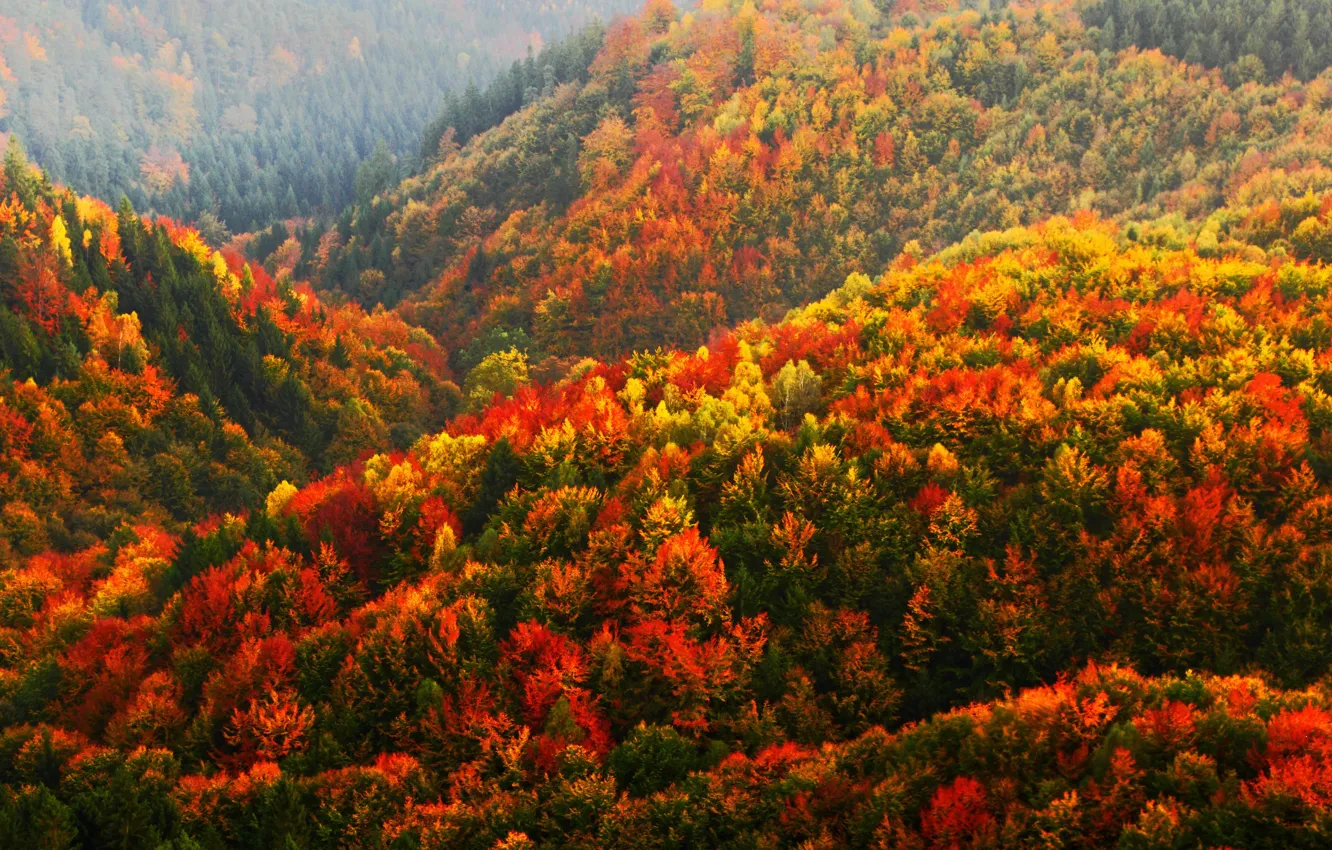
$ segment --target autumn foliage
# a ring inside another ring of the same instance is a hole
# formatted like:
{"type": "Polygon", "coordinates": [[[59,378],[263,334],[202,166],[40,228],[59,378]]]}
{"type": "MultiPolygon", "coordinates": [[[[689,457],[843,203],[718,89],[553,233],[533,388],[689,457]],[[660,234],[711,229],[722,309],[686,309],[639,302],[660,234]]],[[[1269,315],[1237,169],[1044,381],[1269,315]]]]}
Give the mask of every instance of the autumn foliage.
{"type": "MultiPolygon", "coordinates": [[[[1174,217],[1201,229],[1198,250],[1214,257],[1238,229],[1265,249],[1275,244],[1297,257],[1328,260],[1332,78],[1319,65],[1297,79],[1273,72],[1245,84],[1231,71],[1173,58],[1185,50],[1147,42],[1149,26],[1179,27],[1145,3],[1129,4],[1144,38],[1089,27],[1078,10],[1099,4],[784,2],[659,4],[610,28],[586,78],[556,87],[498,126],[434,158],[423,172],[309,230],[303,262],[316,282],[371,306],[383,302],[452,344],[451,363],[467,370],[487,353],[516,345],[537,360],[592,355],[613,357],[662,344],[694,349],[720,329],[754,317],[775,323],[789,309],[826,294],[853,272],[875,275],[899,253],[933,252],[970,236],[1088,210],[1125,222],[1174,217]]],[[[1259,17],[1239,3],[1215,3],[1188,35],[1206,41],[1206,27],[1259,17]]],[[[956,321],[956,301],[940,298],[932,322],[956,321]]],[[[1270,48],[1250,34],[1244,52],[1270,48]]]]}
{"type": "MultiPolygon", "coordinates": [[[[6,377],[0,396],[0,832],[23,846],[514,848],[536,847],[1237,848],[1323,846],[1332,794],[1332,268],[1312,248],[1330,206],[1257,165],[1235,195],[1200,219],[1117,220],[1088,211],[970,235],[936,252],[909,245],[875,269],[838,265],[840,284],[788,313],[708,329],[705,345],[658,345],[601,358],[531,358],[513,336],[478,356],[458,387],[440,342],[397,312],[331,306],[314,289],[209,248],[193,229],[75,200],[28,169],[8,168],[0,236],[25,248],[0,254],[18,270],[45,255],[66,300],[51,320],[18,275],[3,277],[6,377]]],[[[797,13],[780,2],[701,12],[691,27],[657,2],[646,17],[614,27],[592,72],[602,87],[642,87],[644,124],[708,113],[707,85],[760,83],[855,28],[780,38],[797,13]],[[658,64],[674,42],[716,38],[733,59],[658,64]]],[[[606,158],[581,172],[611,187],[616,168],[641,169],[644,197],[669,194],[678,175],[621,160],[610,114],[596,141],[606,158]]],[[[736,279],[760,281],[780,265],[758,249],[734,252],[736,279]]],[[[454,294],[511,279],[475,252],[454,294]]],[[[673,249],[688,221],[634,217],[631,226],[673,249]]],[[[694,280],[644,238],[644,255],[619,259],[694,280]]],[[[875,146],[881,164],[911,159],[906,143],[875,146]]],[[[993,27],[966,13],[930,32],[993,27]]],[[[850,80],[879,75],[869,62],[835,66],[850,80]]],[[[1019,24],[1050,27],[1048,12],[1017,10],[1019,24]]],[[[1013,136],[1035,146],[1058,135],[1054,126],[1013,136]]],[[[771,93],[827,101],[816,84],[771,93]]],[[[1185,74],[1160,57],[1118,57],[1185,74]]],[[[746,139],[750,112],[724,138],[746,139]]],[[[492,290],[495,311],[522,304],[492,290]]]]}
{"type": "MultiPolygon", "coordinates": [[[[305,826],[338,823],[368,843],[406,835],[423,846],[527,841],[639,843],[678,835],[921,847],[1045,846],[1049,839],[1246,846],[1261,835],[1299,843],[1332,801],[1332,698],[1316,685],[1327,673],[1326,606],[1328,418],[1321,336],[1329,270],[1253,244],[1217,257],[1085,216],[971,239],[932,258],[903,257],[874,281],[861,276],[775,325],[744,323],[693,353],[662,351],[581,366],[557,382],[519,382],[404,451],[378,452],[303,486],[277,485],[260,507],[178,531],[148,523],[123,528],[91,548],[43,552],[37,517],[6,507],[11,552],[34,547],[4,574],[7,744],[16,754],[3,811],[78,811],[87,769],[139,796],[156,793],[133,778],[153,771],[167,789],[139,834],[234,842],[240,828],[264,838],[296,835],[288,822],[253,821],[264,788],[282,787],[305,826]]],[[[26,400],[7,404],[6,451],[16,464],[41,462],[43,416],[26,400]]],[[[42,388],[15,384],[20,401],[42,388]]]]}

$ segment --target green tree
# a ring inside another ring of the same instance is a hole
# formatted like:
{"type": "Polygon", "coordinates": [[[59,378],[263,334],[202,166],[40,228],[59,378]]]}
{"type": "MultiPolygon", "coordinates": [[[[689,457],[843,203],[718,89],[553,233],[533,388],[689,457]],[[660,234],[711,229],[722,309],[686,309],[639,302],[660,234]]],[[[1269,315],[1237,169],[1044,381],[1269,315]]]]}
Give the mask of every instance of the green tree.
{"type": "Polygon", "coordinates": [[[774,378],[770,395],[783,427],[789,429],[798,424],[806,414],[816,411],[820,405],[822,381],[806,360],[801,359],[798,364],[789,360],[774,378]]]}
{"type": "Polygon", "coordinates": [[[463,392],[470,409],[480,410],[497,394],[511,397],[516,391],[530,382],[527,355],[513,347],[505,351],[496,352],[486,356],[468,373],[463,386],[463,392]]]}

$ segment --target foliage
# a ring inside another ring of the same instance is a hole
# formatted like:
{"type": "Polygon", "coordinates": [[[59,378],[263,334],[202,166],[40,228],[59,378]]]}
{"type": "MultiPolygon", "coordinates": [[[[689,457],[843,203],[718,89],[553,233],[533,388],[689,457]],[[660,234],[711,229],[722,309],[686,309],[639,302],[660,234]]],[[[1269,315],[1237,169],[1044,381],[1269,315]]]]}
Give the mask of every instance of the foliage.
{"type": "Polygon", "coordinates": [[[177,534],[206,517],[255,509],[283,479],[301,482],[388,445],[407,447],[456,408],[459,392],[433,339],[390,314],[324,306],[306,285],[273,280],[232,253],[212,251],[195,232],[165,219],[148,219],[52,188],[23,162],[21,151],[13,147],[0,197],[0,337],[0,423],[5,424],[0,463],[0,561],[52,547],[68,553],[108,539],[126,524],[162,524],[177,534]]]}
{"type": "MultiPolygon", "coordinates": [[[[1105,31],[1085,25],[1075,6],[1011,4],[985,11],[887,17],[865,13],[866,3],[708,3],[686,14],[666,7],[611,26],[586,73],[562,72],[532,103],[509,115],[519,83],[507,81],[492,99],[441,117],[456,132],[421,174],[305,232],[299,273],[368,307],[383,302],[452,344],[451,362],[461,374],[491,353],[518,347],[536,364],[547,358],[616,357],[645,347],[706,345],[716,330],[756,316],[770,322],[840,285],[849,272],[876,273],[901,252],[929,253],[978,233],[1090,210],[1124,222],[1173,217],[1199,226],[1217,211],[1280,204],[1332,188],[1327,62],[1316,62],[1298,79],[1276,74],[1251,82],[1163,55],[1149,39],[1104,45],[1105,31]]],[[[1298,256],[1321,257],[1324,232],[1292,233],[1287,234],[1298,256]]],[[[1222,3],[1213,16],[1249,28],[1247,16],[1222,3]]],[[[1310,36],[1322,50],[1332,29],[1310,27],[1310,36]]],[[[447,126],[424,142],[434,151],[447,126]]]]}
{"type": "Polygon", "coordinates": [[[1307,81],[1332,64],[1332,40],[1326,35],[1332,28],[1332,8],[1316,0],[1275,3],[1246,0],[1223,0],[1205,5],[1176,0],[1095,0],[1084,7],[1083,16],[1089,25],[1099,27],[1101,44],[1112,51],[1132,45],[1160,49],[1163,53],[1196,64],[1225,69],[1228,77],[1237,85],[1251,80],[1278,79],[1287,72],[1307,81]]]}
{"type": "MultiPolygon", "coordinates": [[[[190,221],[206,215],[214,224],[209,235],[266,227],[275,220],[339,209],[357,199],[353,177],[379,145],[410,162],[431,112],[445,94],[446,109],[477,104],[477,82],[519,80],[518,105],[552,64],[560,80],[578,64],[575,56],[535,62],[544,40],[564,38],[585,24],[630,9],[630,0],[576,0],[553,5],[514,0],[471,0],[450,4],[411,0],[390,5],[344,0],[314,4],[286,0],[240,0],[224,3],[145,0],[131,4],[10,0],[0,16],[0,134],[17,133],[56,180],[113,204],[126,195],[137,205],[190,221]]],[[[595,46],[601,29],[595,26],[582,37],[595,46]]],[[[399,166],[391,163],[390,182],[397,181],[399,166]]]]}
{"type": "MultiPolygon", "coordinates": [[[[0,834],[34,846],[366,848],[688,847],[1049,848],[1322,847],[1332,809],[1332,257],[1332,188],[1322,139],[1326,77],[1228,87],[1223,76],[1146,52],[1102,53],[1071,8],[946,12],[939,4],[707,3],[689,14],[657,1],[611,30],[588,68],[454,151],[445,127],[436,164],[414,185],[380,194],[319,238],[322,270],[348,263],[368,296],[432,270],[416,249],[463,227],[449,273],[395,312],[333,306],[295,278],[313,230],[259,234],[283,270],[276,278],[182,226],[58,191],[11,147],[0,187],[0,625],[0,834]],[[1046,154],[1079,125],[1051,120],[1086,103],[1093,124],[1076,168],[1046,154]],[[1147,153],[1168,149],[1184,183],[1148,191],[1121,182],[1160,177],[1147,153]],[[504,175],[508,206],[477,214],[468,193],[504,175]],[[1012,191],[1003,229],[949,234],[984,222],[1012,191]],[[366,239],[391,255],[385,267],[357,267],[366,239]],[[1005,95],[999,64],[1033,74],[1005,95]],[[1101,180],[1085,205],[1055,191],[1101,180]],[[896,240],[881,257],[858,220],[896,240]],[[1096,178],[1091,150],[1116,164],[1096,178]]],[[[362,173],[365,196],[384,183],[377,165],[362,173]]]]}
{"type": "MultiPolygon", "coordinates": [[[[1327,810],[1328,659],[1329,535],[1328,269],[1241,239],[1268,239],[1250,216],[1214,221],[1216,247],[1160,224],[1122,227],[1088,215],[978,236],[928,259],[905,255],[874,281],[861,276],[777,324],[745,323],[696,352],[662,351],[584,365],[560,381],[514,384],[401,452],[383,452],[302,487],[283,482],[254,513],[180,536],[146,523],[79,553],[48,552],[28,513],[6,509],[10,545],[28,554],[3,577],[5,760],[0,815],[20,833],[97,845],[110,835],[226,846],[289,841],[296,846],[524,846],[792,845],[945,847],[1152,846],[1318,846],[1327,810]]],[[[10,455],[38,444],[38,428],[9,427],[10,455]]]]}

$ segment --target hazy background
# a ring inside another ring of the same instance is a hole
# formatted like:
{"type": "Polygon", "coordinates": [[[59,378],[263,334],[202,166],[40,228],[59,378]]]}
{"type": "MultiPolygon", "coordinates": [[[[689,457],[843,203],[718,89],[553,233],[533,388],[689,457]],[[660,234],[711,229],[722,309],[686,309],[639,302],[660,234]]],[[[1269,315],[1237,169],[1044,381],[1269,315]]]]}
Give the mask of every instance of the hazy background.
{"type": "Polygon", "coordinates": [[[125,195],[138,207],[211,226],[214,217],[232,231],[248,230],[280,218],[339,208],[355,198],[357,167],[381,145],[399,168],[410,169],[424,125],[442,110],[447,92],[466,96],[469,85],[484,86],[517,61],[595,21],[638,7],[639,0],[164,0],[123,3],[77,0],[8,0],[0,17],[0,135],[17,132],[31,156],[57,181],[116,204],[125,195]]]}

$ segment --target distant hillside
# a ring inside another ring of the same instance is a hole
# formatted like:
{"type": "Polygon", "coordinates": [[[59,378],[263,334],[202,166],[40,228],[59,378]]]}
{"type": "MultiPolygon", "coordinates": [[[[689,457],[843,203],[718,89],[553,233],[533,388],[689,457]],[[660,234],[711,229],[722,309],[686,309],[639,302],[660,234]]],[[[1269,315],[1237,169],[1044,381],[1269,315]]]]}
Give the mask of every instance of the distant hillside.
{"type": "Polygon", "coordinates": [[[330,227],[297,230],[284,261],[318,285],[368,304],[406,302],[403,313],[444,340],[461,370],[512,344],[541,356],[620,352],[663,344],[697,345],[718,327],[758,315],[771,320],[838,285],[848,269],[874,272],[913,242],[928,252],[977,231],[1087,210],[1127,220],[1176,215],[1199,223],[1221,206],[1290,197],[1332,186],[1332,76],[1228,86],[1224,72],[1188,65],[1154,51],[1107,51],[1072,6],[1015,6],[984,14],[970,11],[889,25],[869,3],[771,6],[711,3],[686,14],[661,1],[611,31],[586,80],[572,79],[505,119],[503,91],[477,97],[477,109],[504,122],[467,140],[490,123],[461,108],[450,113],[460,133],[438,123],[426,144],[439,158],[426,172],[350,211],[330,227]]]}
{"type": "Polygon", "coordinates": [[[1289,73],[1301,80],[1309,80],[1332,64],[1332,5],[1322,0],[1210,0],[1092,0],[1084,4],[1083,17],[1089,25],[1097,27],[1099,44],[1108,49],[1122,49],[1131,46],[1160,49],[1163,53],[1197,64],[1223,69],[1232,84],[1265,79],[1276,80],[1289,73]]]}
{"type": "Polygon", "coordinates": [[[0,11],[0,133],[16,132],[34,156],[58,181],[114,204],[127,194],[136,205],[190,221],[209,211],[233,230],[247,230],[314,209],[336,210],[353,201],[357,168],[382,141],[390,154],[414,155],[422,128],[451,89],[463,90],[472,80],[486,81],[532,49],[572,34],[586,23],[636,9],[639,0],[485,0],[374,2],[363,0],[142,0],[136,3],[85,3],[80,0],[9,0],[0,11]]]}

